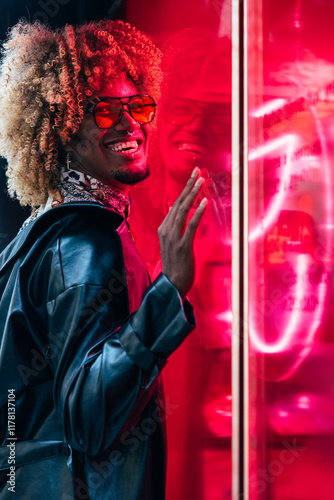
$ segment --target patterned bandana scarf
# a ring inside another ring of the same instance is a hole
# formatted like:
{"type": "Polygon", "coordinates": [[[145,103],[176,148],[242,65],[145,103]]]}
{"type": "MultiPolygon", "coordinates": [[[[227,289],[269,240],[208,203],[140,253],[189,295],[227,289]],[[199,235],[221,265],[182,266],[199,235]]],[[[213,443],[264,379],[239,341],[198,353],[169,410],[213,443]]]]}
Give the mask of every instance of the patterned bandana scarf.
{"type": "Polygon", "coordinates": [[[68,170],[62,169],[61,172],[59,185],[53,196],[48,198],[46,204],[41,206],[32,213],[30,217],[26,220],[21,228],[21,230],[45,212],[59,205],[66,203],[70,203],[84,201],[96,202],[111,210],[115,211],[121,215],[126,219],[129,215],[130,199],[127,195],[116,189],[106,185],[94,178],[81,172],[71,169],[68,170]]]}

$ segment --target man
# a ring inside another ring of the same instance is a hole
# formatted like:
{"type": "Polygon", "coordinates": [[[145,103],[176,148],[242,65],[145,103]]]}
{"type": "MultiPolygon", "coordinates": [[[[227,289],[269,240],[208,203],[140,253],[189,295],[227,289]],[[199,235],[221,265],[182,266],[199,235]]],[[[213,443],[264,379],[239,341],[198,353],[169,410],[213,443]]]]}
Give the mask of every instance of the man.
{"type": "Polygon", "coordinates": [[[154,117],[160,79],[159,53],[147,37],[124,23],[104,21],[79,27],[66,26],[62,31],[54,32],[39,24],[21,24],[13,28],[5,45],[0,77],[2,110],[0,144],[2,153],[8,160],[9,191],[23,202],[36,208],[18,235],[0,257],[0,321],[2,338],[0,363],[2,442],[0,453],[1,499],[9,498],[14,490],[18,498],[163,500],[165,479],[164,420],[173,409],[164,404],[159,375],[168,358],[195,326],[192,308],[185,298],[194,281],[193,239],[206,205],[205,198],[187,224],[187,216],[200,191],[203,180],[195,169],[184,190],[159,228],[161,246],[162,272],[151,285],[128,230],[129,187],[148,176],[147,152],[150,123],[154,117]]]}

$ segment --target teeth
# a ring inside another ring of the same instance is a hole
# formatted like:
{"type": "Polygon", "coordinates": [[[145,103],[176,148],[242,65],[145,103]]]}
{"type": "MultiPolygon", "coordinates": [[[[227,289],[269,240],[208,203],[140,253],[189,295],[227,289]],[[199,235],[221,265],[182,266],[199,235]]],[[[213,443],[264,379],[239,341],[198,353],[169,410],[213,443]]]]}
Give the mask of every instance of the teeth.
{"type": "Polygon", "coordinates": [[[130,153],[135,151],[138,149],[138,145],[137,141],[128,141],[124,142],[119,142],[111,144],[107,144],[106,147],[112,151],[117,152],[121,151],[125,149],[130,153]]]}
{"type": "Polygon", "coordinates": [[[205,148],[202,147],[196,144],[183,143],[179,145],[179,150],[182,151],[188,151],[197,152],[203,154],[205,154],[205,148]]]}

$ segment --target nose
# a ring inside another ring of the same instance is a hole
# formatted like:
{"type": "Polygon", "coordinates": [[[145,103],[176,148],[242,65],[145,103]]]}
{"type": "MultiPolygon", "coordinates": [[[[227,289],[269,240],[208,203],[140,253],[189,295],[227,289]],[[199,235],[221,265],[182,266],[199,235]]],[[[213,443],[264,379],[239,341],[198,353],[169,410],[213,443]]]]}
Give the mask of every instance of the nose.
{"type": "Polygon", "coordinates": [[[204,114],[200,111],[198,111],[196,115],[191,122],[183,126],[185,128],[195,136],[202,134],[205,130],[204,118],[204,114]]]}
{"type": "Polygon", "coordinates": [[[140,128],[140,124],[132,117],[129,111],[127,104],[124,104],[123,107],[120,121],[119,122],[115,127],[115,129],[120,130],[135,130],[140,128]]]}

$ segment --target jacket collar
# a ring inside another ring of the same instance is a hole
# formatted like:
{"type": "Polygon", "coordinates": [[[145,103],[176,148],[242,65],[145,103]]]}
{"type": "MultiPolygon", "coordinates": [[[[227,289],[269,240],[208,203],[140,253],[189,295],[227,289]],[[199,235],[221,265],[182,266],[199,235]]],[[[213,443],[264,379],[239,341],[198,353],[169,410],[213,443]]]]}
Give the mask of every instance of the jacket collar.
{"type": "Polygon", "coordinates": [[[130,210],[130,197],[124,193],[117,189],[107,185],[96,179],[82,172],[72,169],[66,169],[61,166],[59,184],[55,190],[51,193],[45,205],[42,205],[33,211],[31,215],[25,220],[20,230],[21,231],[46,212],[58,206],[70,203],[83,202],[94,202],[99,204],[110,210],[115,211],[125,219],[129,216],[130,210]]]}
{"type": "MultiPolygon", "coordinates": [[[[16,258],[23,251],[27,245],[31,245],[36,239],[39,236],[49,229],[53,224],[58,223],[66,216],[80,212],[84,214],[92,213],[93,210],[97,211],[97,216],[100,216],[104,214],[108,214],[115,220],[115,227],[118,227],[124,220],[122,216],[114,211],[100,205],[95,202],[82,201],[82,202],[67,203],[56,207],[52,210],[49,210],[42,214],[29,224],[24,226],[12,241],[3,251],[0,255],[0,279],[2,274],[6,269],[16,258]]],[[[108,226],[110,228],[110,222],[108,226]]]]}

